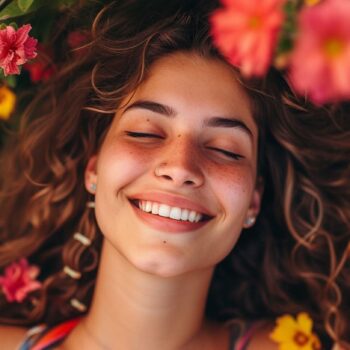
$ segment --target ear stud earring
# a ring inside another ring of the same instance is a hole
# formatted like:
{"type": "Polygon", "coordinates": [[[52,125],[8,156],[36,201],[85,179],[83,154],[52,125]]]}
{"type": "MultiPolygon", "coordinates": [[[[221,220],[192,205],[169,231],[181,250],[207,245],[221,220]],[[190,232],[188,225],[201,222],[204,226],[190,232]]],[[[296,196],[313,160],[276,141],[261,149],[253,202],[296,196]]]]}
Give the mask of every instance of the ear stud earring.
{"type": "Polygon", "coordinates": [[[97,183],[91,183],[90,186],[90,190],[93,192],[95,192],[97,187],[96,184],[97,183]]]}
{"type": "Polygon", "coordinates": [[[250,217],[246,218],[246,219],[244,223],[247,228],[253,226],[253,225],[255,222],[256,218],[254,217],[250,217]]]}

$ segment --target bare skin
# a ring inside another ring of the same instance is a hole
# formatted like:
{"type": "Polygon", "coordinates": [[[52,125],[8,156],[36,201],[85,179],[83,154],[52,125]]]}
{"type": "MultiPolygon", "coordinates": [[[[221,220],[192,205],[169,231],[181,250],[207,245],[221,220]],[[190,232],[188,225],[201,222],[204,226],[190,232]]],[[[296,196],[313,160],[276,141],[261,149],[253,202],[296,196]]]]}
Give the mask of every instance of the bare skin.
{"type": "MultiPolygon", "coordinates": [[[[96,209],[96,218],[104,236],[104,241],[96,286],[92,304],[88,314],[69,335],[59,349],[64,350],[99,350],[103,349],[152,350],[156,349],[179,350],[229,350],[229,329],[221,324],[212,323],[205,319],[204,314],[208,291],[216,265],[230,253],[237,241],[248,217],[255,217],[259,214],[262,188],[257,185],[257,127],[251,114],[248,98],[236,80],[235,74],[224,62],[201,58],[194,55],[179,53],[159,60],[151,70],[150,78],[138,89],[128,105],[138,101],[151,101],[173,108],[175,116],[172,121],[144,107],[118,111],[99,153],[91,158],[86,168],[85,187],[91,192],[91,183],[98,184],[95,195],[96,209]],[[163,231],[144,222],[136,215],[127,198],[136,193],[149,193],[150,191],[177,194],[194,202],[204,204],[215,217],[201,228],[180,234],[163,231]],[[205,119],[214,116],[235,116],[247,127],[223,128],[203,128],[205,119]],[[125,130],[129,130],[158,135],[162,138],[138,139],[125,136],[125,130]],[[220,151],[222,149],[244,156],[235,159],[220,151]],[[160,173],[154,175],[159,167],[160,173]]],[[[270,329],[261,329],[254,336],[248,350],[278,349],[268,338],[270,329]]]]}
{"type": "MultiPolygon", "coordinates": [[[[215,339],[219,331],[215,328],[208,332],[208,321],[204,319],[204,311],[209,287],[215,267],[233,248],[241,233],[246,218],[252,216],[257,217],[260,205],[261,189],[256,188],[257,128],[251,112],[249,100],[231,68],[222,61],[205,59],[193,54],[177,53],[159,60],[152,67],[148,78],[117,113],[98,155],[91,157],[86,172],[86,189],[93,181],[98,186],[95,194],[96,218],[105,238],[93,302],[84,324],[98,343],[107,349],[116,344],[123,349],[194,349],[209,342],[208,338],[215,339]],[[169,233],[166,225],[161,228],[150,225],[139,218],[127,199],[140,193],[146,196],[153,193],[175,194],[199,204],[204,204],[214,218],[201,228],[183,233],[169,233]],[[204,127],[206,120],[215,116],[235,116],[244,124],[233,128],[215,127],[204,127]],[[130,131],[158,135],[151,138],[134,138],[125,134],[130,131]],[[221,149],[240,154],[244,158],[234,159],[222,153],[221,149]],[[164,115],[164,109],[171,110],[172,118],[164,115]],[[154,104],[165,106],[155,109],[154,104]]],[[[66,350],[72,350],[79,344],[90,350],[95,350],[87,341],[82,330],[83,325],[78,326],[66,342],[66,350]]],[[[223,335],[224,348],[228,347],[228,333],[223,335]]]]}

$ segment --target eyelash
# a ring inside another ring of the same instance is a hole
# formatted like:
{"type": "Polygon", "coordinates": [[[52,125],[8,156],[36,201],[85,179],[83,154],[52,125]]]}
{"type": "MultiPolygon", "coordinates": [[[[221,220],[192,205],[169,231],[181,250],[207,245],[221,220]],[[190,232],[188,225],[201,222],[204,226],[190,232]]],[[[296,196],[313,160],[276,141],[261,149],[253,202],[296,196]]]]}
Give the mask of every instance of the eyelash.
{"type": "MultiPolygon", "coordinates": [[[[212,147],[209,147],[209,149],[215,150],[224,154],[229,157],[234,159],[237,160],[244,158],[244,157],[235,153],[230,152],[225,150],[212,147]]],[[[146,133],[142,133],[136,132],[126,131],[126,133],[128,136],[135,137],[144,137],[162,138],[158,135],[146,133]]]]}

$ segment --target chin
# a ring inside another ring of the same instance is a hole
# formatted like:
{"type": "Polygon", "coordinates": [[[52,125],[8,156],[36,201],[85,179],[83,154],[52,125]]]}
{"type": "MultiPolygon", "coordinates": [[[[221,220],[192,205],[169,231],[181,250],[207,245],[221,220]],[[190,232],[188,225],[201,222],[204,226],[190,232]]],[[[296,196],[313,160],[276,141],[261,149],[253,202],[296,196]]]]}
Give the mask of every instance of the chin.
{"type": "Polygon", "coordinates": [[[138,257],[135,261],[131,262],[134,266],[134,267],[143,272],[157,276],[165,278],[173,277],[187,273],[190,270],[190,266],[186,266],[185,262],[181,262],[178,256],[176,257],[173,256],[171,257],[161,253],[152,253],[151,256],[144,257],[138,257]]]}

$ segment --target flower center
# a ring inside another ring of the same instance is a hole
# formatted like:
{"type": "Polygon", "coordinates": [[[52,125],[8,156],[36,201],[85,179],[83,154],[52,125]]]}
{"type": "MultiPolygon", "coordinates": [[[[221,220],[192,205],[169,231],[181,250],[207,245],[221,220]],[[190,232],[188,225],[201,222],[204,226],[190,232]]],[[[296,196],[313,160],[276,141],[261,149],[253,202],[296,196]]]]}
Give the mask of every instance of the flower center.
{"type": "Polygon", "coordinates": [[[305,0],[305,4],[309,6],[313,6],[319,3],[321,1],[319,0],[305,0]]]}
{"type": "Polygon", "coordinates": [[[299,346],[303,346],[307,344],[309,340],[309,337],[302,332],[298,331],[297,331],[293,338],[294,342],[299,346]]]}
{"type": "Polygon", "coordinates": [[[344,50],[344,42],[341,40],[337,38],[329,38],[324,44],[324,51],[327,57],[331,59],[337,58],[337,57],[341,55],[344,50]]]}
{"type": "Polygon", "coordinates": [[[248,25],[250,28],[255,30],[260,28],[262,23],[261,18],[257,16],[254,16],[249,19],[248,25]]]}

